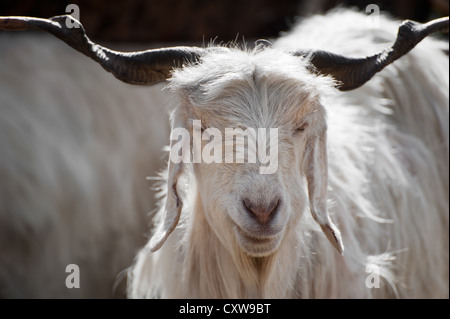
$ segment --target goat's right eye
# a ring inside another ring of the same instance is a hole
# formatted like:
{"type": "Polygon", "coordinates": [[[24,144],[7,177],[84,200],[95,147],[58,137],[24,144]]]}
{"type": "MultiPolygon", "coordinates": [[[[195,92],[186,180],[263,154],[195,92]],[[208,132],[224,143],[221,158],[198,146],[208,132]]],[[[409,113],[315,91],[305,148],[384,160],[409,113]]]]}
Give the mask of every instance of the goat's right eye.
{"type": "Polygon", "coordinates": [[[300,125],[295,129],[294,134],[300,134],[306,130],[307,124],[308,123],[304,123],[300,125]]]}

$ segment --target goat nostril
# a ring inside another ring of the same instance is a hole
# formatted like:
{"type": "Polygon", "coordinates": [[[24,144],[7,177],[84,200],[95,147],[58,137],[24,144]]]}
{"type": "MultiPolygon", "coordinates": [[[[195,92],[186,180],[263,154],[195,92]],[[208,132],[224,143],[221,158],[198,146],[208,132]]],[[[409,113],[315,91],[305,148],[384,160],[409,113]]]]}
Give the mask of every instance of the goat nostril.
{"type": "Polygon", "coordinates": [[[247,199],[243,199],[242,201],[244,206],[246,210],[250,213],[252,212],[251,208],[252,206],[249,200],[247,199]]]}
{"type": "Polygon", "coordinates": [[[268,205],[255,204],[251,202],[251,201],[247,199],[243,199],[243,205],[246,210],[248,214],[255,218],[260,222],[262,223],[266,223],[270,221],[275,215],[280,205],[280,199],[277,199],[273,201],[268,205]]]}
{"type": "Polygon", "coordinates": [[[280,201],[281,200],[278,199],[274,200],[269,208],[270,214],[272,214],[278,210],[278,206],[280,205],[280,201]]]}

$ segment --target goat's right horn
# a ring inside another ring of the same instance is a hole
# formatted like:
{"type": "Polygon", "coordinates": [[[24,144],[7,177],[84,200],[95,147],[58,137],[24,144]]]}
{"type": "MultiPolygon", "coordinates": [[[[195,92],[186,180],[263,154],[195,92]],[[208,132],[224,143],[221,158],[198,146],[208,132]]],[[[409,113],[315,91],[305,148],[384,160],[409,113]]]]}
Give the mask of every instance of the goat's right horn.
{"type": "Polygon", "coordinates": [[[62,40],[75,49],[96,61],[106,70],[122,81],[130,84],[151,85],[165,80],[170,77],[171,70],[175,67],[179,67],[184,63],[195,62],[200,58],[204,51],[204,49],[197,47],[178,47],[164,48],[133,52],[122,52],[111,50],[93,42],[86,36],[85,31],[81,23],[69,15],[63,15],[46,19],[27,17],[0,17],[0,30],[12,31],[27,30],[35,30],[48,32],[62,40]]]}

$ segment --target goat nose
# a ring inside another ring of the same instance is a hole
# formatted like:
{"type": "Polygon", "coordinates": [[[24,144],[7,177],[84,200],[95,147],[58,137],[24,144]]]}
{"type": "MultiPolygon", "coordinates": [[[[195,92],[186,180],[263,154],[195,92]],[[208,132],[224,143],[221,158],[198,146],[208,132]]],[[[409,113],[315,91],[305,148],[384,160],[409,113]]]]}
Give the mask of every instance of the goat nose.
{"type": "Polygon", "coordinates": [[[243,199],[243,205],[248,214],[254,218],[260,223],[265,224],[269,222],[276,214],[280,205],[280,199],[276,198],[278,199],[273,200],[270,204],[259,204],[254,203],[248,199],[243,199]]]}

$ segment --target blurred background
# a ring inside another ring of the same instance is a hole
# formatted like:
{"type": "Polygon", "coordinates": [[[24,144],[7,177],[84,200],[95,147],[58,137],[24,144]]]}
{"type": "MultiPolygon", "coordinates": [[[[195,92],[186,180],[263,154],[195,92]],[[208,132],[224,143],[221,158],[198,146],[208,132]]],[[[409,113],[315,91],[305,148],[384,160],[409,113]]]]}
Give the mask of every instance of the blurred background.
{"type": "Polygon", "coordinates": [[[148,0],[108,1],[76,0],[61,1],[39,0],[1,0],[0,5],[0,15],[22,15],[46,18],[65,13],[66,6],[71,3],[78,5],[80,9],[80,19],[88,32],[89,37],[98,41],[146,43],[153,42],[207,42],[211,39],[226,42],[244,37],[248,39],[276,37],[280,31],[285,31],[294,23],[297,17],[324,12],[339,5],[356,7],[365,12],[367,4],[377,4],[382,12],[388,12],[396,18],[424,21],[434,17],[447,16],[449,12],[449,0],[343,0],[317,0],[313,1],[303,0],[187,0],[166,0],[162,1],[148,0]]]}

